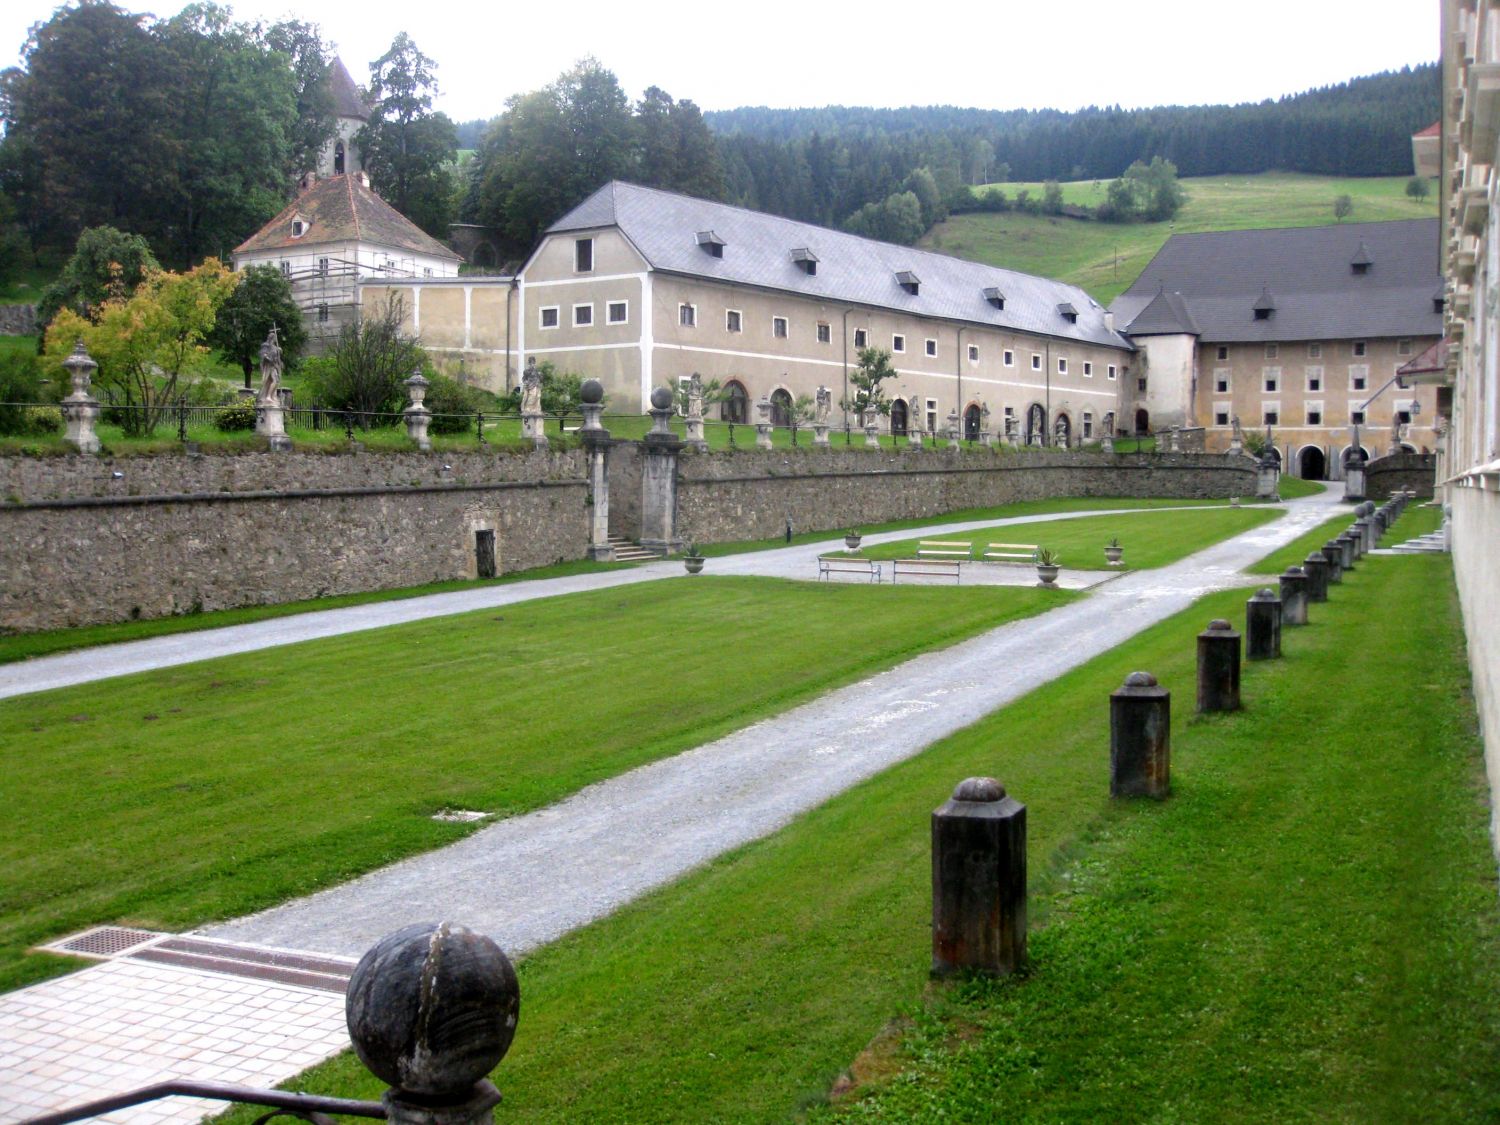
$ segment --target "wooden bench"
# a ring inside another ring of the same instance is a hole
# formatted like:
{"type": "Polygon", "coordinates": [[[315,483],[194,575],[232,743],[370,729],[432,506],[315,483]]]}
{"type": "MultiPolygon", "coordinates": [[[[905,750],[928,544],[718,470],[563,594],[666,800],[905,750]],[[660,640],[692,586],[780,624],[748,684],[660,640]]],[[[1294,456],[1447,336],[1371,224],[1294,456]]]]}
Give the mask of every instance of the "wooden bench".
{"type": "Polygon", "coordinates": [[[865,577],[872,583],[882,582],[882,568],[879,563],[868,559],[861,558],[819,557],[818,559],[819,567],[819,580],[831,580],[834,574],[852,574],[865,577]]]}
{"type": "Polygon", "coordinates": [[[992,542],[988,544],[982,556],[983,560],[1029,563],[1033,562],[1038,549],[1037,545],[1031,544],[997,543],[992,542]]]}
{"type": "Polygon", "coordinates": [[[952,578],[956,584],[960,584],[962,561],[955,559],[923,558],[899,559],[893,561],[893,584],[897,582],[904,576],[912,578],[952,578]]]}
{"type": "Polygon", "coordinates": [[[918,558],[947,558],[967,560],[972,557],[972,545],[966,541],[942,541],[920,540],[917,554],[918,558]]]}

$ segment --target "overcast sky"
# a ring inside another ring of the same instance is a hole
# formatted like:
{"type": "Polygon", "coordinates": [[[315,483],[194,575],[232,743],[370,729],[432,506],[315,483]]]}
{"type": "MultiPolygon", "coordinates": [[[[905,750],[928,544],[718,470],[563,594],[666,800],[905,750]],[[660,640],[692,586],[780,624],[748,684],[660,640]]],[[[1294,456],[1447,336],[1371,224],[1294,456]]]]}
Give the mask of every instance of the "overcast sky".
{"type": "MultiPolygon", "coordinates": [[[[542,87],[582,56],[593,55],[614,72],[632,100],[651,84],[703,107],[948,104],[996,109],[1086,106],[1233,103],[1271,98],[1369,73],[1435,60],[1439,51],[1438,0],[1264,0],[1252,5],[1206,0],[994,0],[917,4],[788,2],[779,0],[735,4],[574,0],[568,3],[414,4],[406,0],[306,0],[294,14],[319,23],[359,83],[368,80],[368,66],[402,29],[438,64],[439,108],[458,121],[497,115],[509,96],[542,87]]],[[[17,62],[31,24],[49,19],[55,5],[35,0],[8,0],[0,17],[0,66],[17,62]]],[[[283,19],[291,9],[286,0],[245,0],[232,6],[239,18],[283,19]]],[[[173,15],[183,4],[164,0],[156,14],[173,15]]]]}

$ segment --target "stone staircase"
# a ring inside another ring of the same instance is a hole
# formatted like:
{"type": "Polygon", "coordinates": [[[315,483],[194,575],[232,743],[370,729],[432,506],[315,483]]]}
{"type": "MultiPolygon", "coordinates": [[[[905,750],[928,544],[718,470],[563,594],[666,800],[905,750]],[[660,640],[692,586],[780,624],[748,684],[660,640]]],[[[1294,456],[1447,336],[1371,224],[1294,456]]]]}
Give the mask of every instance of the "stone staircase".
{"type": "Polygon", "coordinates": [[[650,561],[665,557],[658,553],[642,547],[626,538],[617,536],[610,536],[608,541],[613,553],[615,561],[623,562],[650,561]]]}
{"type": "Polygon", "coordinates": [[[1391,553],[1402,554],[1429,553],[1445,553],[1444,536],[1443,532],[1438,530],[1390,547],[1391,553]]]}

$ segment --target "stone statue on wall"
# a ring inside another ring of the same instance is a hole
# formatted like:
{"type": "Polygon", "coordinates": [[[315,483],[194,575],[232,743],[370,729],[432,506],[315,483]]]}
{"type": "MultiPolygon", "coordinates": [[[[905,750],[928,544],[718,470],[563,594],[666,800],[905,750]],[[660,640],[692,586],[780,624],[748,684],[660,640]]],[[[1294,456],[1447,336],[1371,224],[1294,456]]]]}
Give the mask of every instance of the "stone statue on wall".
{"type": "Polygon", "coordinates": [[[1231,417],[1232,435],[1232,441],[1237,447],[1243,445],[1243,433],[1240,420],[1237,414],[1231,417]]]}
{"type": "Polygon", "coordinates": [[[825,386],[821,385],[817,388],[815,402],[815,424],[827,425],[831,407],[831,391],[825,386]]]}
{"type": "Polygon", "coordinates": [[[542,392],[542,376],[536,364],[534,357],[530,357],[522,376],[521,414],[540,414],[542,410],[541,396],[542,392]]]}
{"type": "Polygon", "coordinates": [[[279,344],[277,327],[273,324],[267,337],[261,346],[259,354],[260,358],[261,382],[259,402],[280,405],[279,393],[283,366],[283,354],[279,344]]]}
{"type": "Polygon", "coordinates": [[[703,412],[703,386],[701,375],[695,370],[689,380],[687,390],[687,404],[686,415],[690,418],[701,419],[703,412]]]}

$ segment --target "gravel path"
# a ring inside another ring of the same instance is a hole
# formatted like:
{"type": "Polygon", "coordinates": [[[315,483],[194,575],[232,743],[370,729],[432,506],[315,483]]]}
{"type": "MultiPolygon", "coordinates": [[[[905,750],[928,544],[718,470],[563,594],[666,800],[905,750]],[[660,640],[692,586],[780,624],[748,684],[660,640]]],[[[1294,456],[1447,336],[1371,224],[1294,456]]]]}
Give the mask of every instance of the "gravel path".
{"type": "MultiPolygon", "coordinates": [[[[695,749],[589,787],[555,805],[495,824],[451,846],[391,866],[341,886],[206,931],[219,938],[357,957],[380,936],[412,921],[452,918],[489,934],[512,953],[524,952],[589,922],[740,844],[768,835],[804,812],[1187,607],[1208,592],[1253,582],[1239,571],[1330,517],[1340,506],[1331,491],[1289,504],[1287,515],[1160,570],[1129,573],[1099,586],[1092,596],[910,662],[695,749]]],[[[807,573],[812,546],[713,560],[716,573],[807,573]]],[[[649,567],[627,573],[636,582],[655,576],[649,567]]],[[[911,536],[902,532],[870,537],[871,542],[911,536]]],[[[942,534],[982,524],[954,524],[942,534]]]]}

